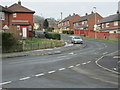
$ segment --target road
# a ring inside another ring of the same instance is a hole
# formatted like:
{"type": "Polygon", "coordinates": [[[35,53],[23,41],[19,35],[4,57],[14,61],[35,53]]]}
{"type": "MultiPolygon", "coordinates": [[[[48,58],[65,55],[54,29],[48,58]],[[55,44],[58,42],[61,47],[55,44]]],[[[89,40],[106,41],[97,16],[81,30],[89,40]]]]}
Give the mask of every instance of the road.
{"type": "MultiPolygon", "coordinates": [[[[81,49],[70,50],[63,52],[59,54],[48,55],[38,56],[14,57],[16,58],[4,58],[2,64],[2,81],[0,84],[4,88],[118,88],[118,80],[117,67],[118,61],[119,63],[117,56],[118,58],[118,45],[117,43],[113,43],[101,42],[89,40],[84,40],[84,44],[88,45],[85,48],[81,49]]],[[[67,40],[65,41],[69,41],[69,38],[66,36],[62,36],[67,40]]],[[[80,44],[76,44],[74,46],[78,45],[80,44]]]]}

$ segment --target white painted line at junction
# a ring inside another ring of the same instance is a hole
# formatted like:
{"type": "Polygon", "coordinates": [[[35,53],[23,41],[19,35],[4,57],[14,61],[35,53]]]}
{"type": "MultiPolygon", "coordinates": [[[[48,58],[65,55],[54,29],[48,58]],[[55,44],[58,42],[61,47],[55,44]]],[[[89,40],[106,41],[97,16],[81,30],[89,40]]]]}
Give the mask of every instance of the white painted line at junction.
{"type": "MultiPolygon", "coordinates": [[[[103,56],[99,58],[94,62],[97,64],[97,65],[105,70],[118,74],[120,73],[115,71],[114,71],[105,67],[104,67],[99,64],[98,65],[98,61],[102,59],[104,56],[103,56]]],[[[116,51],[109,54],[106,55],[110,55],[116,52],[116,51]]]]}
{"type": "Polygon", "coordinates": [[[62,51],[55,51],[55,53],[60,53],[62,51]]]}
{"type": "Polygon", "coordinates": [[[73,68],[75,66],[70,66],[67,68],[73,68]]]}
{"type": "Polygon", "coordinates": [[[19,79],[20,80],[26,80],[30,78],[31,77],[26,77],[19,79]]]}
{"type": "Polygon", "coordinates": [[[59,71],[65,70],[67,68],[60,68],[59,71]]]}
{"type": "Polygon", "coordinates": [[[80,64],[75,65],[78,66],[80,66],[80,64]]]}
{"type": "Polygon", "coordinates": [[[103,55],[107,54],[109,52],[104,52],[103,55]]]}
{"type": "Polygon", "coordinates": [[[49,71],[48,73],[50,74],[55,72],[57,71],[49,71]]]}
{"type": "Polygon", "coordinates": [[[119,59],[120,57],[120,56],[115,56],[112,58],[119,59]]]}
{"type": "Polygon", "coordinates": [[[75,53],[72,52],[68,54],[72,55],[75,53]]]}
{"type": "Polygon", "coordinates": [[[92,62],[90,61],[86,62],[88,63],[92,62]]]}
{"type": "Polygon", "coordinates": [[[112,69],[116,71],[117,69],[118,68],[114,68],[112,69]]]}
{"type": "Polygon", "coordinates": [[[35,75],[36,77],[45,75],[46,74],[43,73],[35,75]]]}
{"type": "Polygon", "coordinates": [[[87,63],[82,63],[84,65],[87,63]]]}
{"type": "Polygon", "coordinates": [[[6,82],[0,83],[0,85],[3,85],[12,83],[12,81],[8,81],[6,82]]]}

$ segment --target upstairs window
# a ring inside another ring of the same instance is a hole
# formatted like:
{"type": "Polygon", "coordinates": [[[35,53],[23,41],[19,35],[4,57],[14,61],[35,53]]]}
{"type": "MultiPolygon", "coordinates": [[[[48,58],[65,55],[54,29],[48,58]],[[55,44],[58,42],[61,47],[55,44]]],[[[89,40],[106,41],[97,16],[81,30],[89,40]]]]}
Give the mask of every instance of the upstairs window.
{"type": "Polygon", "coordinates": [[[104,28],[104,24],[102,24],[102,28],[104,28]]]}
{"type": "Polygon", "coordinates": [[[114,21],[114,26],[118,26],[118,21],[114,21]]]}
{"type": "Polygon", "coordinates": [[[15,12],[13,15],[14,18],[18,16],[17,15],[15,12]]]}
{"type": "Polygon", "coordinates": [[[5,13],[3,12],[1,13],[0,14],[0,20],[5,20],[5,13]]]}
{"type": "Polygon", "coordinates": [[[106,27],[109,27],[110,24],[108,23],[106,23],[106,27]]]}
{"type": "Polygon", "coordinates": [[[86,24],[84,23],[86,22],[82,21],[82,25],[86,24]]]}

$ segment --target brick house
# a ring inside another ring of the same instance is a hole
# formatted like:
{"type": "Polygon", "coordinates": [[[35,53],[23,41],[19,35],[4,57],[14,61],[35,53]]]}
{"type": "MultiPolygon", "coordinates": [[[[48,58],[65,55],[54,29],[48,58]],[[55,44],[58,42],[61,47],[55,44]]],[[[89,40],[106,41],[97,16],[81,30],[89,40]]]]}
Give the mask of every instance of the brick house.
{"type": "Polygon", "coordinates": [[[86,12],[86,15],[81,17],[77,20],[74,22],[73,21],[74,27],[74,29],[85,30],[93,31],[94,30],[94,26],[98,21],[102,19],[102,16],[100,14],[91,12],[92,13],[88,15],[86,12]]]}
{"type": "Polygon", "coordinates": [[[9,29],[10,21],[10,14],[13,12],[7,8],[0,5],[0,13],[1,11],[0,18],[0,29],[2,33],[2,30],[8,30],[9,29]]]}
{"type": "Polygon", "coordinates": [[[61,30],[73,30],[73,22],[80,18],[81,17],[77,14],[73,13],[73,15],[70,15],[64,19],[60,22],[59,21],[58,28],[61,30]]]}
{"type": "MultiPolygon", "coordinates": [[[[9,30],[5,30],[6,32],[10,32],[14,33],[20,37],[24,38],[31,37],[32,33],[33,25],[34,25],[33,20],[33,13],[34,15],[35,11],[33,11],[21,5],[21,1],[18,1],[18,3],[16,3],[7,8],[4,9],[10,10],[9,15],[6,15],[6,14],[2,17],[5,17],[5,20],[2,22],[5,23],[7,24],[8,21],[9,30]]],[[[6,13],[8,14],[8,12],[6,13]]]]}
{"type": "Polygon", "coordinates": [[[99,27],[100,31],[104,32],[115,33],[120,33],[120,25],[119,27],[120,23],[120,14],[118,10],[117,14],[111,15],[107,17],[104,18],[97,23],[98,27],[99,27]]]}

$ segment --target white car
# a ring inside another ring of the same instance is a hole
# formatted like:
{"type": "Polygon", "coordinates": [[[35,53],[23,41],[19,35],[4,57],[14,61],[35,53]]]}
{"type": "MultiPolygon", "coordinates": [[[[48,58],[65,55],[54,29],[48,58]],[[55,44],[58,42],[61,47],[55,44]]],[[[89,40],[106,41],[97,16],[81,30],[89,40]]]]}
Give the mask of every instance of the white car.
{"type": "Polygon", "coordinates": [[[78,43],[83,44],[83,39],[79,36],[71,36],[71,43],[75,43],[73,44],[78,43]]]}

